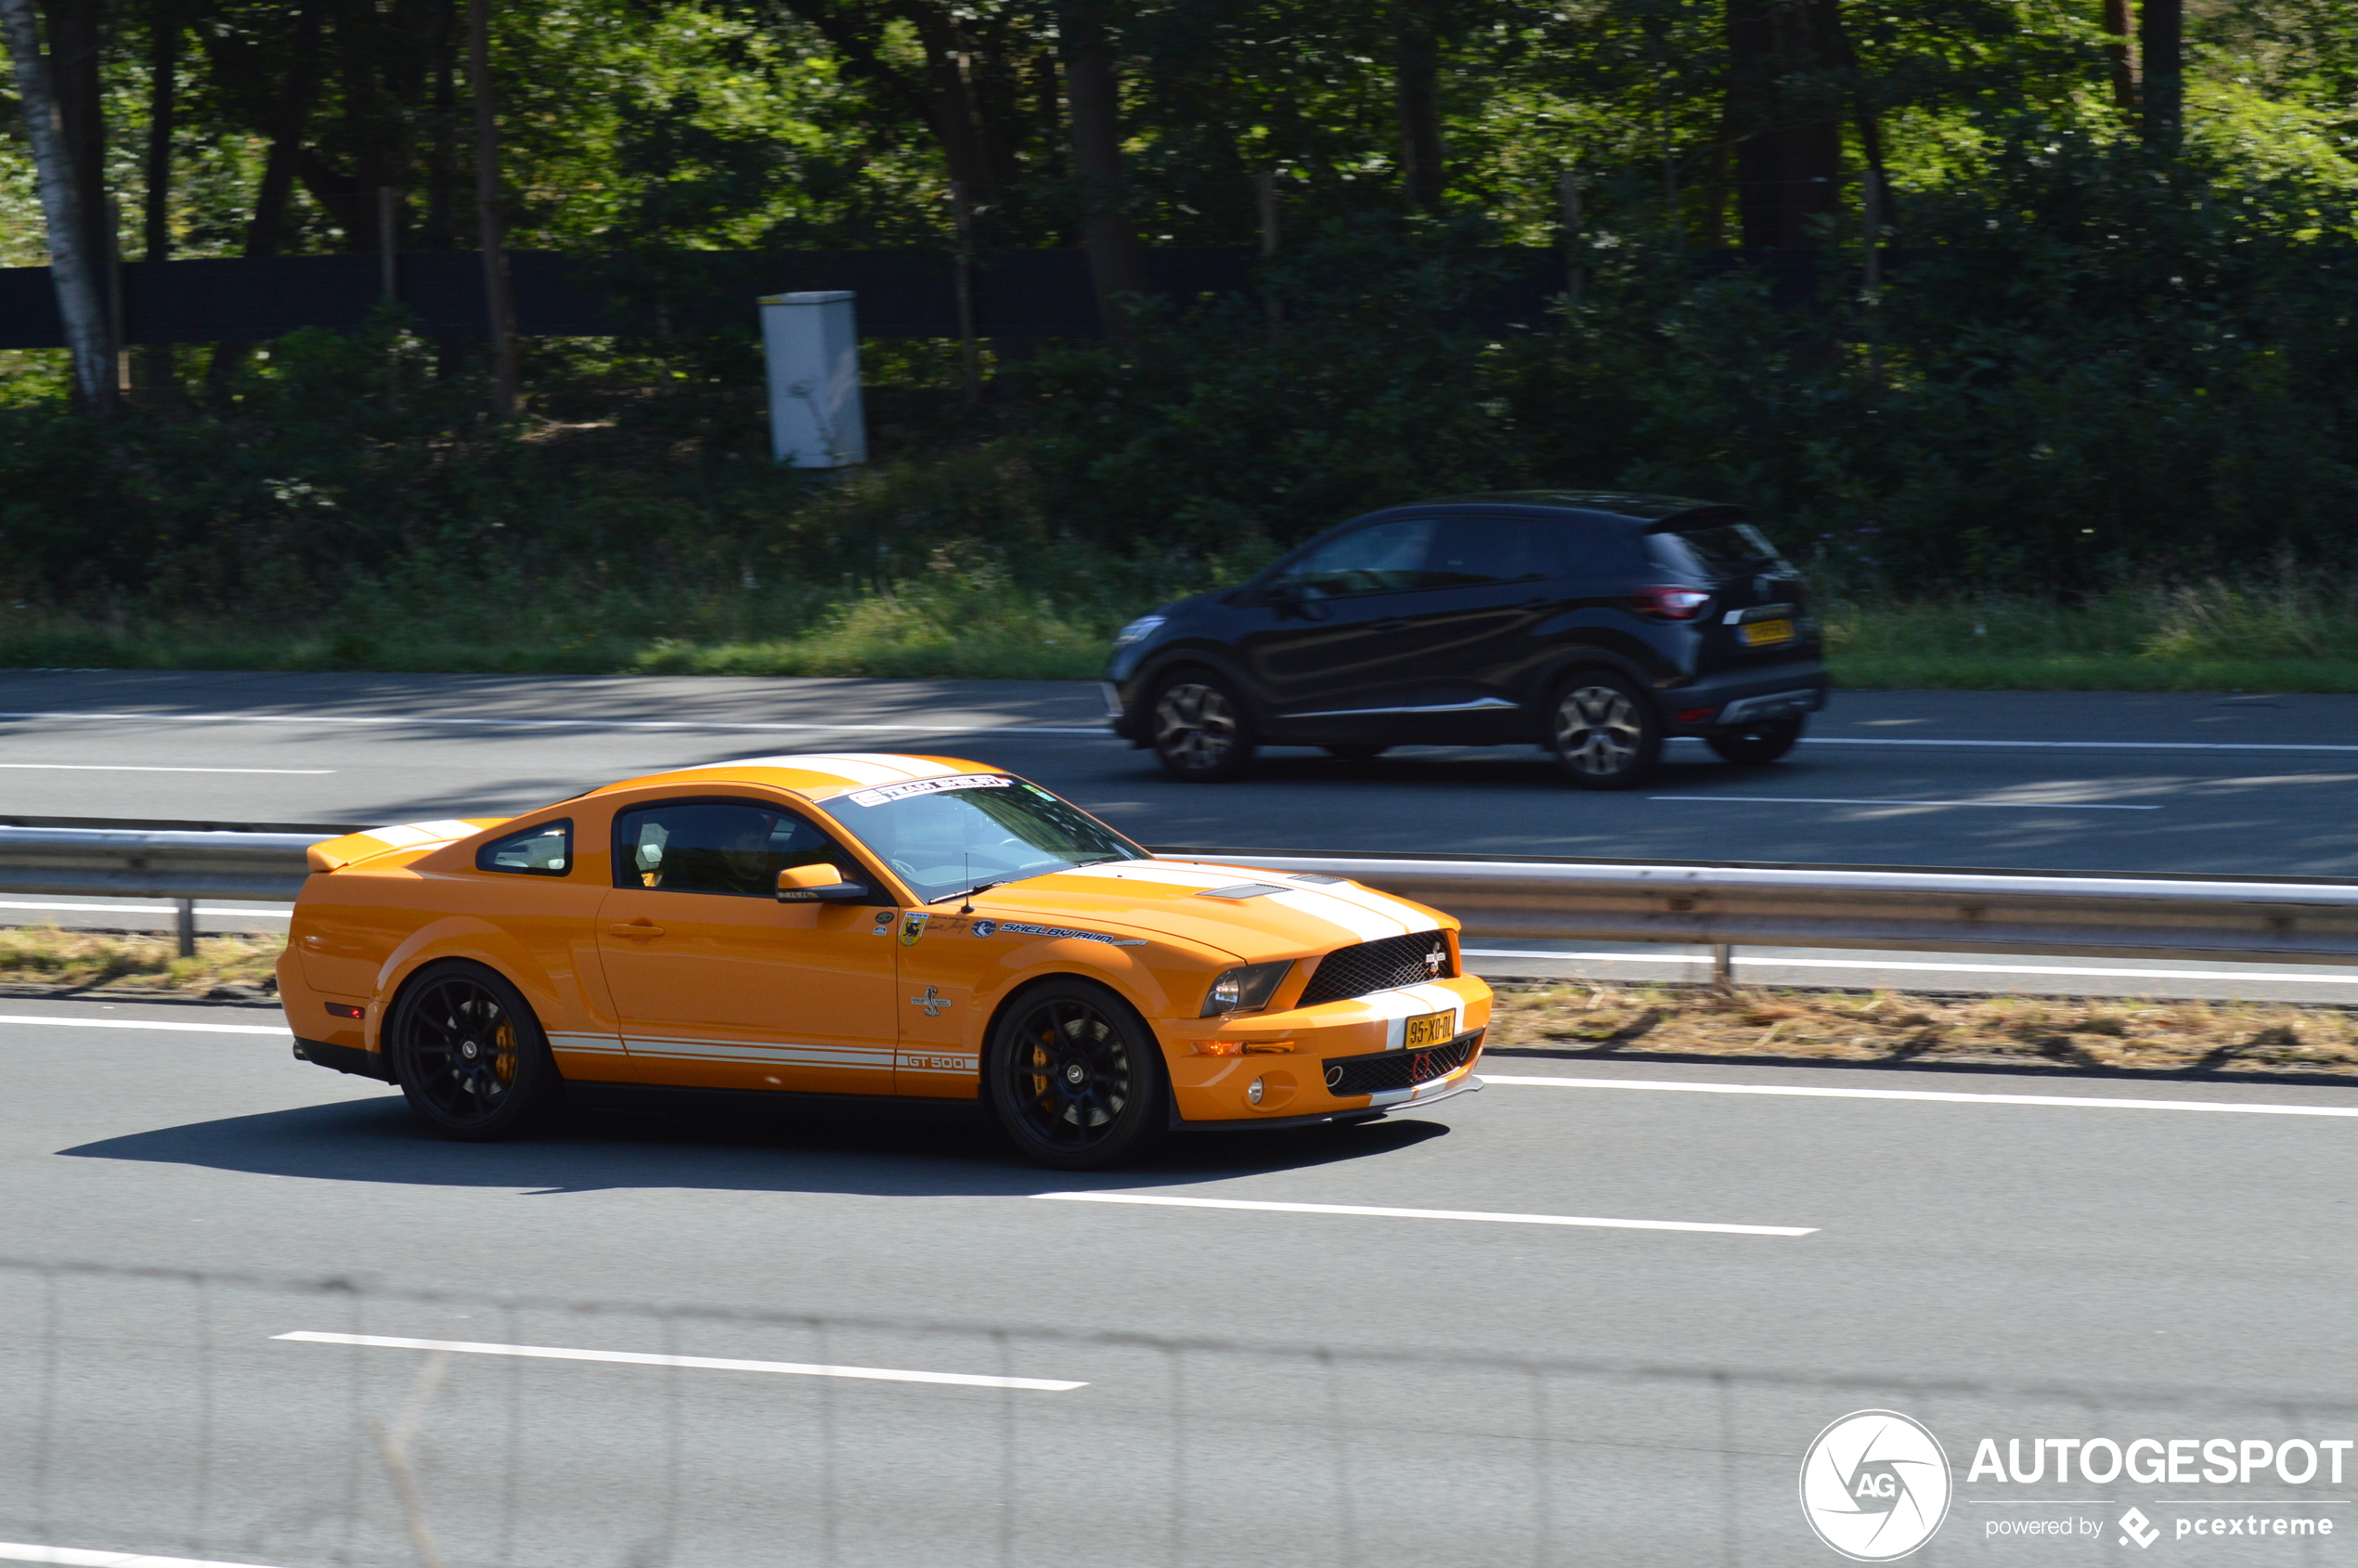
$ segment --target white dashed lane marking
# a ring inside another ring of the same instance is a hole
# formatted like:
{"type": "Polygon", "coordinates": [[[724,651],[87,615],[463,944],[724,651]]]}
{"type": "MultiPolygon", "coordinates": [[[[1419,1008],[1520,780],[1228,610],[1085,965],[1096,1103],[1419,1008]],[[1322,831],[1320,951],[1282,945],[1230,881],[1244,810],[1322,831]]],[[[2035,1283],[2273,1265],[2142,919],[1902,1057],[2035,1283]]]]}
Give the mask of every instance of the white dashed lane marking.
{"type": "Polygon", "coordinates": [[[1431,1220],[1760,1236],[1796,1237],[1815,1234],[1816,1228],[1518,1213],[1512,1212],[1306,1203],[1069,1191],[1033,1194],[1039,1199],[1177,1208],[1380,1218],[1431,1220]]]}

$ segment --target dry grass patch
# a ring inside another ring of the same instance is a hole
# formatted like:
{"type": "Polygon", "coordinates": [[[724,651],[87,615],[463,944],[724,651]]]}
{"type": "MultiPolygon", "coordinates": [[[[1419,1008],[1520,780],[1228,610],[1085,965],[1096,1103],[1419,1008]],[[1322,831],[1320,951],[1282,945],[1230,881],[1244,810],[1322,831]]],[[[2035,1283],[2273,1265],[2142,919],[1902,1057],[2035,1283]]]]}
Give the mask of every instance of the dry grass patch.
{"type": "Polygon", "coordinates": [[[200,938],[195,957],[180,958],[174,940],[158,937],[68,931],[54,927],[0,927],[0,983],[45,985],[201,993],[222,986],[262,987],[273,975],[285,941],[277,936],[219,936],[200,938]]]}
{"type": "Polygon", "coordinates": [[[2162,1071],[2198,1069],[2358,1071],[2358,1019],[2344,1010],[2258,1002],[2157,1002],[2002,996],[1956,1000],[1895,992],[1719,991],[1690,987],[1574,983],[1500,988],[1487,1045],[1608,1053],[1637,1043],[1644,1051],[1717,1056],[1763,1055],[1832,1060],[2058,1061],[2083,1066],[2162,1071]]]}

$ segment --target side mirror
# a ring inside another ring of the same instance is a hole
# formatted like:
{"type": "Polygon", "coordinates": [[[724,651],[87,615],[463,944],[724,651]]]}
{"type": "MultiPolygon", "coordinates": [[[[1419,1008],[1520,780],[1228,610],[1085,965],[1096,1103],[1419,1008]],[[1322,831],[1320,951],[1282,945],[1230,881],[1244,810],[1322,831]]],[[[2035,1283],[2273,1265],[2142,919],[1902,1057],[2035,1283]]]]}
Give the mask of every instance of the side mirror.
{"type": "Polygon", "coordinates": [[[1274,591],[1274,602],[1281,616],[1296,616],[1305,619],[1321,620],[1328,618],[1328,613],[1324,603],[1326,596],[1315,589],[1298,582],[1284,584],[1274,591]]]}
{"type": "Polygon", "coordinates": [[[840,873],[832,865],[819,863],[784,869],[778,874],[775,897],[779,902],[839,902],[864,899],[869,891],[864,885],[840,880],[840,873]]]}

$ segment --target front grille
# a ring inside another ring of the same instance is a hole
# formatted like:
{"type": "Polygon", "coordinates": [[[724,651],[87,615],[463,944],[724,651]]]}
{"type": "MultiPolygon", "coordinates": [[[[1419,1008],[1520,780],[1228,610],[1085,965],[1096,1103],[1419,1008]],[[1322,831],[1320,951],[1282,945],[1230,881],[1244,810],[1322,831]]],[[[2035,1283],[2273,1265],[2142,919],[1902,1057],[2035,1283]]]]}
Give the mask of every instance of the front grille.
{"type": "Polygon", "coordinates": [[[1326,1082],[1330,1093],[1337,1095],[1368,1095],[1406,1089],[1445,1077],[1468,1063],[1480,1043],[1483,1031],[1475,1030],[1440,1046],[1418,1050],[1389,1051],[1373,1055],[1327,1060],[1324,1064],[1326,1082]]]}
{"type": "Polygon", "coordinates": [[[1337,950],[1323,957],[1296,1005],[1302,1007],[1439,978],[1455,978],[1457,972],[1445,934],[1437,930],[1383,939],[1337,950]],[[1437,949],[1442,955],[1437,966],[1427,961],[1437,949]]]}

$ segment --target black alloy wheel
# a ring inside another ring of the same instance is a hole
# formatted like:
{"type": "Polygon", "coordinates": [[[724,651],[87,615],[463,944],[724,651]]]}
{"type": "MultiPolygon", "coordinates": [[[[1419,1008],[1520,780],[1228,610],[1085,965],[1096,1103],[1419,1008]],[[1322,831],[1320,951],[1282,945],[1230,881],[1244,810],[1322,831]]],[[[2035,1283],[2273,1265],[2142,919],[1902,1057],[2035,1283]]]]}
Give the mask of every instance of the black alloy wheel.
{"type": "Polygon", "coordinates": [[[1563,687],[1550,714],[1548,741],[1567,782],[1577,788],[1600,790],[1626,789],[1644,781],[1657,766],[1663,741],[1662,726],[1651,699],[1618,676],[1591,672],[1575,675],[1563,687]]]}
{"type": "Polygon", "coordinates": [[[1220,679],[1203,671],[1183,671],[1160,687],[1150,707],[1152,745],[1167,772],[1175,778],[1191,782],[1224,782],[1238,778],[1248,770],[1256,744],[1242,699],[1220,679]]]}
{"type": "Polygon", "coordinates": [[[1169,1096],[1160,1047],[1132,1010],[1101,986],[1074,979],[1051,980],[1020,996],[1003,1017],[986,1052],[984,1087],[990,1108],[1010,1137],[1034,1162],[1062,1170],[1096,1170],[1134,1156],[1151,1145],[1166,1128],[1169,1096]]]}
{"type": "Polygon", "coordinates": [[[396,1080],[412,1111],[440,1136],[463,1141],[486,1141],[511,1137],[529,1130],[555,1104],[562,1082],[538,1022],[514,988],[486,967],[455,960],[427,967],[403,991],[387,1022],[385,1037],[396,1080]]]}
{"type": "Polygon", "coordinates": [[[1706,735],[1706,742],[1716,753],[1730,763],[1757,765],[1773,762],[1784,757],[1801,738],[1806,725],[1805,716],[1794,715],[1706,735]]]}
{"type": "Polygon", "coordinates": [[[1341,760],[1354,762],[1371,760],[1391,749],[1390,745],[1378,744],[1352,744],[1348,745],[1329,745],[1321,748],[1330,756],[1341,760]]]}

